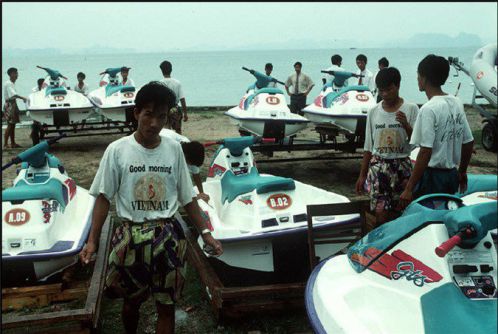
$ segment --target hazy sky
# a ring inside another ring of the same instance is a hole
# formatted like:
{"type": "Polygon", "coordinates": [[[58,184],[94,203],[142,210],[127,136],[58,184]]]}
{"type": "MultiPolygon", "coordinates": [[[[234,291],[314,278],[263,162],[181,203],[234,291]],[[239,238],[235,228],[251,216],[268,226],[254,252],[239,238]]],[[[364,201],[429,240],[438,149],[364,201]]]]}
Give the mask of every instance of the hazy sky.
{"type": "Polygon", "coordinates": [[[104,46],[116,48],[130,48],[146,51],[178,50],[201,47],[205,49],[235,48],[248,44],[280,43],[289,40],[317,40],[349,39],[357,41],[383,41],[407,39],[418,33],[443,33],[454,37],[460,32],[476,34],[486,43],[497,39],[497,3],[433,3],[429,2],[417,3],[260,3],[177,3],[108,3],[85,2],[71,3],[44,3],[2,3],[2,48],[58,48],[64,51],[97,46],[104,46]]]}

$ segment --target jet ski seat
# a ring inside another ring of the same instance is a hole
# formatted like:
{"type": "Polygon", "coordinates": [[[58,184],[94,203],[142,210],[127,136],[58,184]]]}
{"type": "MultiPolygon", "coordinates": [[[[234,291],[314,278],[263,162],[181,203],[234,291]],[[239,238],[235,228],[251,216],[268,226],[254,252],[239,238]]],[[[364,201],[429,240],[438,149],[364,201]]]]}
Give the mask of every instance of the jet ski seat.
{"type": "Polygon", "coordinates": [[[265,88],[263,88],[258,90],[247,98],[244,102],[244,110],[247,110],[248,106],[257,95],[262,93],[275,94],[284,94],[282,90],[277,88],[269,87],[265,88]]]}
{"type": "Polygon", "coordinates": [[[41,184],[27,184],[24,180],[20,180],[14,187],[2,191],[2,201],[16,201],[31,200],[52,199],[58,201],[64,210],[68,200],[67,188],[58,179],[50,179],[47,183],[41,184]]]}
{"type": "Polygon", "coordinates": [[[133,92],[135,91],[135,87],[133,86],[127,86],[119,85],[115,86],[111,85],[107,85],[106,88],[106,96],[110,96],[115,93],[118,92],[133,92]]]}
{"type": "Polygon", "coordinates": [[[341,95],[347,92],[352,91],[369,91],[369,87],[362,85],[351,85],[353,86],[348,86],[341,89],[340,91],[336,92],[331,92],[327,94],[324,98],[324,104],[323,104],[325,108],[329,108],[334,100],[341,95]]]}
{"type": "Polygon", "coordinates": [[[256,189],[257,194],[261,194],[276,191],[295,190],[295,184],[293,179],[274,176],[260,176],[258,171],[254,166],[248,174],[235,176],[231,170],[228,170],[224,175],[221,180],[222,193],[221,198],[223,204],[227,199],[230,203],[238,196],[252,191],[256,189]]]}
{"type": "Polygon", "coordinates": [[[61,87],[47,87],[46,90],[46,96],[51,95],[67,95],[67,91],[65,88],[61,87]]]}

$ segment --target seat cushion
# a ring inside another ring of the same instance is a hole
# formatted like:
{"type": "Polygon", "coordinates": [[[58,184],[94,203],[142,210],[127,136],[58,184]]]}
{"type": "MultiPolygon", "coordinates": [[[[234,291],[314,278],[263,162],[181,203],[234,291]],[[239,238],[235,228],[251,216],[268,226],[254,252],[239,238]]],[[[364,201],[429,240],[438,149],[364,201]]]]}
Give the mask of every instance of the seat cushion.
{"type": "Polygon", "coordinates": [[[106,88],[106,96],[110,96],[115,93],[118,92],[133,92],[135,91],[135,87],[131,86],[127,86],[119,85],[115,86],[111,85],[107,85],[106,88]]]}
{"type": "Polygon", "coordinates": [[[329,108],[334,100],[338,97],[347,92],[352,91],[367,91],[370,89],[366,86],[360,85],[355,85],[351,86],[348,86],[341,89],[340,91],[336,92],[331,92],[326,95],[324,99],[324,103],[323,104],[325,108],[329,108]]]}
{"type": "Polygon", "coordinates": [[[47,87],[46,90],[46,96],[51,95],[65,95],[67,94],[67,90],[63,87],[47,87]]]}
{"type": "Polygon", "coordinates": [[[226,172],[221,180],[222,194],[222,204],[227,200],[231,202],[238,196],[252,191],[256,189],[257,194],[261,194],[276,191],[294,190],[296,186],[293,179],[274,176],[260,176],[256,168],[254,166],[249,173],[236,176],[230,169],[226,172]]]}
{"type": "Polygon", "coordinates": [[[21,180],[13,187],[2,191],[2,201],[11,201],[30,200],[53,199],[59,202],[59,203],[64,209],[68,201],[67,188],[58,180],[52,179],[44,184],[32,184],[28,185],[25,181],[21,180]]]}

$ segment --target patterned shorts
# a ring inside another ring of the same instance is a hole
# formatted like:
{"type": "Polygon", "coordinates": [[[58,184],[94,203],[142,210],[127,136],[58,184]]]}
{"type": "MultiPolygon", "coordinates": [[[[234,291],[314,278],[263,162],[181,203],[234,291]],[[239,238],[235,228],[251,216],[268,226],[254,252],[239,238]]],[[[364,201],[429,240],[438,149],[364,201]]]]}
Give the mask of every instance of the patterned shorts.
{"type": "Polygon", "coordinates": [[[174,107],[170,109],[170,110],[168,122],[171,128],[172,129],[176,131],[176,132],[181,131],[181,127],[183,114],[182,113],[178,107],[174,107]]]}
{"type": "Polygon", "coordinates": [[[367,189],[370,196],[370,209],[377,212],[394,210],[398,210],[399,197],[405,188],[412,171],[412,163],[409,157],[396,159],[384,159],[375,155],[370,159],[369,168],[367,176],[367,189]]]}
{"type": "Polygon", "coordinates": [[[185,264],[186,240],[181,226],[177,220],[172,218],[143,223],[134,223],[127,221],[118,226],[112,238],[108,272],[105,285],[110,295],[119,298],[145,300],[151,294],[156,302],[163,304],[174,304],[181,295],[185,278],[185,264]]]}
{"type": "Polygon", "coordinates": [[[8,124],[16,124],[20,122],[19,114],[19,110],[16,102],[5,102],[2,112],[2,118],[6,120],[8,124]]]}

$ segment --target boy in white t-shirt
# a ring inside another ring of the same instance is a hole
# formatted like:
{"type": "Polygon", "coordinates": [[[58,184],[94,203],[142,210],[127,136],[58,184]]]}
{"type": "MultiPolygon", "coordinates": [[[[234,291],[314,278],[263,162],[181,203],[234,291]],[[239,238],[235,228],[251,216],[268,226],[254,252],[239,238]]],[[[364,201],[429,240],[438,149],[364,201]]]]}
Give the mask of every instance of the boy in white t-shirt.
{"type": "Polygon", "coordinates": [[[183,205],[187,213],[200,232],[205,243],[213,248],[217,256],[223,252],[220,242],[213,238],[201,216],[197,201],[192,199],[192,186],[183,153],[179,144],[173,140],[159,135],[167,119],[168,110],[174,106],[175,98],[173,92],[159,82],[151,82],[141,88],[136,95],[134,115],[138,122],[138,128],[132,135],[116,140],[109,145],[104,153],[98,170],[89,192],[97,197],[92,216],[92,225],[88,241],[80,254],[81,261],[86,264],[97,250],[100,233],[109,210],[111,200],[115,197],[117,214],[123,223],[116,228],[111,244],[111,252],[109,258],[109,268],[106,279],[106,287],[109,294],[124,298],[122,314],[123,323],[127,333],[135,333],[138,325],[140,305],[152,294],[155,300],[158,313],[157,329],[156,333],[172,333],[174,329],[174,306],[184,281],[184,260],[186,245],[185,237],[181,225],[174,217],[179,205],[183,205]]]}
{"type": "Polygon", "coordinates": [[[418,109],[417,104],[405,102],[399,95],[401,77],[399,72],[395,67],[380,70],[376,78],[376,84],[383,99],[367,113],[367,118],[364,151],[360,174],[356,183],[356,193],[362,193],[366,181],[368,192],[370,196],[370,209],[375,212],[377,226],[389,220],[396,218],[400,213],[399,198],[411,174],[412,164],[409,156],[411,149],[409,142],[413,126],[417,117],[418,109]]]}
{"type": "Polygon", "coordinates": [[[191,141],[186,137],[177,133],[170,129],[161,129],[160,135],[173,139],[182,145],[183,154],[184,153],[188,168],[197,187],[199,192],[196,199],[201,199],[208,203],[210,198],[208,194],[204,193],[202,182],[200,175],[200,168],[204,162],[205,154],[204,146],[200,142],[196,141],[191,141]]]}
{"type": "Polygon", "coordinates": [[[182,114],[183,111],[183,121],[187,123],[188,119],[186,101],[180,81],[176,79],[171,77],[172,65],[169,61],[165,60],[159,66],[162,72],[164,78],[160,81],[163,83],[169,88],[173,91],[176,97],[176,102],[175,106],[170,111],[168,122],[169,127],[174,130],[179,134],[181,134],[182,114]],[[178,103],[181,103],[182,112],[179,111],[178,103]]]}
{"type": "Polygon", "coordinates": [[[459,188],[462,193],[467,189],[467,177],[466,172],[472,154],[474,139],[465,114],[462,102],[456,97],[442,91],[441,86],[446,82],[450,70],[448,61],[442,57],[431,54],[425,57],[418,65],[418,80],[419,90],[425,92],[429,100],[421,108],[416,121],[410,143],[416,146],[420,146],[413,172],[401,197],[402,204],[407,205],[414,199],[426,194],[439,193],[455,194],[459,188]]]}
{"type": "Polygon", "coordinates": [[[77,75],[77,79],[78,83],[74,86],[74,91],[78,92],[86,96],[87,96],[89,92],[89,88],[84,82],[86,76],[83,72],[79,72],[77,75]]]}

